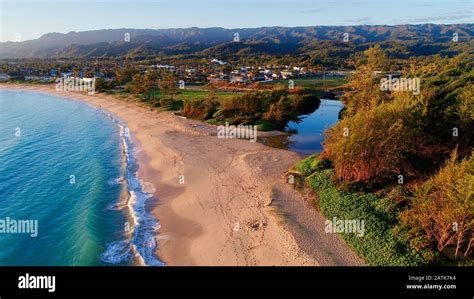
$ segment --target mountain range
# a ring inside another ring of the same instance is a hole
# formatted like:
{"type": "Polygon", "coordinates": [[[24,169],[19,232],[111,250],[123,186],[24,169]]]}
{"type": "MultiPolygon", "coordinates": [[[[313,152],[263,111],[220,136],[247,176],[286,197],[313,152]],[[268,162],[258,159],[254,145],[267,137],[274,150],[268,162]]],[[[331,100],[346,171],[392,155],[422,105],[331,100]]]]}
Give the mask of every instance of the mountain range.
{"type": "Polygon", "coordinates": [[[35,58],[95,58],[131,56],[136,57],[145,57],[161,55],[174,55],[204,57],[225,57],[229,55],[284,55],[293,54],[311,56],[320,51],[324,51],[328,55],[338,55],[342,58],[371,44],[378,43],[392,48],[394,56],[427,55],[444,51],[448,54],[457,52],[453,37],[457,34],[458,41],[467,41],[472,51],[472,37],[474,30],[474,24],[443,25],[423,24],[422,25],[372,26],[322,26],[300,27],[269,27],[232,29],[216,28],[141,29],[107,29],[90,31],[62,33],[48,33],[37,39],[20,42],[0,42],[0,59],[35,58]]]}

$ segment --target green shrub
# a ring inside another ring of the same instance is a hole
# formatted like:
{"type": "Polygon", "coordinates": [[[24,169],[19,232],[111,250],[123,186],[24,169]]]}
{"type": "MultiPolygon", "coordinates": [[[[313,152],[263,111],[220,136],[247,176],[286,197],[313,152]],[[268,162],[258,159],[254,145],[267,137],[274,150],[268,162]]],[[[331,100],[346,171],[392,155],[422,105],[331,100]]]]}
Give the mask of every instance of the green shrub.
{"type": "Polygon", "coordinates": [[[439,172],[415,190],[415,196],[410,204],[410,208],[404,211],[401,216],[401,223],[408,228],[412,239],[421,241],[411,245],[414,247],[423,248],[432,247],[441,252],[446,248],[451,248],[455,250],[454,259],[472,258],[472,248],[474,225],[474,153],[470,157],[459,161],[456,149],[451,158],[439,172]]]}
{"type": "Polygon", "coordinates": [[[210,119],[206,121],[208,124],[213,124],[214,125],[218,124],[218,121],[215,119],[210,119]]]}
{"type": "Polygon", "coordinates": [[[319,196],[319,203],[322,214],[329,219],[334,218],[352,220],[364,220],[365,230],[364,235],[360,237],[352,233],[345,233],[340,235],[366,263],[370,265],[397,266],[412,266],[424,264],[426,262],[422,256],[413,249],[403,243],[397,235],[392,230],[396,216],[396,211],[392,209],[387,209],[388,203],[381,199],[371,194],[357,193],[349,193],[338,190],[332,181],[334,175],[334,171],[329,169],[315,172],[310,176],[306,178],[307,184],[317,192],[319,196]]]}
{"type": "Polygon", "coordinates": [[[411,127],[409,109],[395,103],[387,103],[343,119],[332,128],[326,131],[323,156],[330,160],[334,163],[337,177],[347,183],[360,183],[373,184],[396,181],[399,174],[408,175],[416,172],[413,165],[405,158],[421,144],[421,136],[418,131],[411,127]]]}
{"type": "Polygon", "coordinates": [[[401,77],[418,78],[422,83],[419,93],[401,92],[380,92],[380,76],[374,74],[374,70],[380,70],[388,62],[380,48],[371,48],[364,53],[367,57],[367,61],[357,67],[356,71],[351,77],[347,86],[352,89],[342,97],[345,104],[345,109],[342,120],[326,132],[323,155],[334,162],[337,178],[347,183],[360,182],[374,186],[395,183],[397,176],[402,175],[406,178],[406,182],[432,174],[447,157],[452,150],[458,146],[460,157],[468,156],[474,144],[474,99],[474,87],[471,83],[474,77],[472,55],[464,54],[450,58],[434,57],[432,61],[412,63],[401,77]]]}
{"type": "Polygon", "coordinates": [[[257,123],[257,127],[259,131],[268,131],[275,130],[276,128],[276,127],[273,123],[263,120],[257,123]]]}
{"type": "Polygon", "coordinates": [[[315,171],[314,170],[311,165],[313,162],[313,161],[317,160],[318,154],[313,154],[300,161],[295,165],[295,169],[301,173],[302,175],[307,176],[313,173],[315,171]]]}
{"type": "Polygon", "coordinates": [[[161,107],[165,107],[173,105],[174,100],[172,99],[174,98],[161,98],[160,101],[160,105],[161,107]]]}
{"type": "Polygon", "coordinates": [[[182,114],[187,117],[200,119],[205,120],[210,119],[218,110],[218,102],[211,98],[201,100],[185,100],[183,104],[182,114]]]}
{"type": "Polygon", "coordinates": [[[312,173],[316,171],[330,168],[332,165],[330,161],[326,159],[322,159],[318,154],[314,154],[307,157],[299,162],[295,165],[295,169],[301,173],[302,175],[307,176],[311,175],[312,173]]]}
{"type": "Polygon", "coordinates": [[[248,119],[250,125],[260,122],[262,127],[266,129],[267,124],[271,124],[271,129],[283,130],[288,122],[292,120],[298,120],[299,115],[311,113],[319,107],[320,101],[314,94],[289,94],[288,89],[282,88],[277,88],[270,91],[266,91],[248,92],[241,95],[234,96],[223,101],[221,109],[219,113],[222,117],[235,119],[243,118],[248,119]]]}

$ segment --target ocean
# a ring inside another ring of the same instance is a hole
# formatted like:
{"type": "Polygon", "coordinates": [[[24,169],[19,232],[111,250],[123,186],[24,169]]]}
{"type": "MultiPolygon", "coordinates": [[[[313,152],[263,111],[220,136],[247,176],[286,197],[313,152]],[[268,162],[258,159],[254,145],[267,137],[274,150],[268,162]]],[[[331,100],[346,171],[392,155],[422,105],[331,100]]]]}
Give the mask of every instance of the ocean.
{"type": "Polygon", "coordinates": [[[88,266],[107,265],[163,265],[154,254],[156,246],[155,235],[159,223],[145,210],[145,201],[152,196],[143,190],[141,182],[138,177],[135,150],[126,127],[113,115],[82,102],[36,92],[5,90],[0,90],[0,249],[0,265],[88,266]]]}

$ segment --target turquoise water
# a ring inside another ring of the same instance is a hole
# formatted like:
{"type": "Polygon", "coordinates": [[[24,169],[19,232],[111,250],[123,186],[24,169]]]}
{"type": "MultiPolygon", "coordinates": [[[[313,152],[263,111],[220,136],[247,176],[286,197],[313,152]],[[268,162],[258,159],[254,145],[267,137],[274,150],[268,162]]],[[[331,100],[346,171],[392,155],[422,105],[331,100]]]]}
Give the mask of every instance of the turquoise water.
{"type": "MultiPolygon", "coordinates": [[[[134,170],[127,167],[123,141],[118,124],[99,110],[80,102],[34,92],[0,90],[0,222],[8,219],[37,221],[37,237],[24,233],[0,232],[0,265],[87,265],[136,264],[137,250],[143,256],[152,251],[155,245],[143,239],[143,235],[150,238],[150,228],[140,223],[157,226],[152,220],[143,216],[144,201],[135,199],[128,206],[137,209],[134,213],[124,207],[123,198],[128,201],[127,180],[134,180],[135,197],[142,197],[139,182],[134,170]],[[148,248],[139,247],[146,242],[148,248]],[[131,214],[134,220],[128,225],[131,214]]],[[[129,166],[137,167],[129,156],[129,166]]]]}

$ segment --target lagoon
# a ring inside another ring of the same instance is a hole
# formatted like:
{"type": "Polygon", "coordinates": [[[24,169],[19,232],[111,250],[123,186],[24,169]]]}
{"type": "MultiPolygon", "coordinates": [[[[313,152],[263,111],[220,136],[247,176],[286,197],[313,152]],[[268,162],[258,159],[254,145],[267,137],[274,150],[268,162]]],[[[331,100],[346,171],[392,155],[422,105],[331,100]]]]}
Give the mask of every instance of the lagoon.
{"type": "Polygon", "coordinates": [[[343,103],[339,100],[321,99],[321,102],[318,108],[310,114],[301,116],[299,121],[293,121],[288,123],[287,126],[288,135],[259,138],[263,143],[268,145],[293,151],[304,154],[312,154],[317,152],[321,152],[324,139],[324,132],[338,122],[339,113],[343,107],[343,103]]]}

